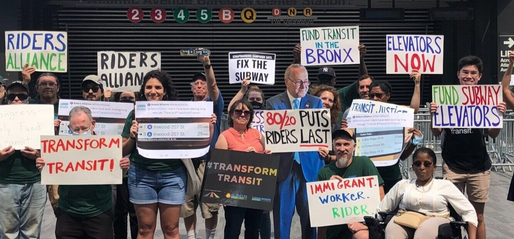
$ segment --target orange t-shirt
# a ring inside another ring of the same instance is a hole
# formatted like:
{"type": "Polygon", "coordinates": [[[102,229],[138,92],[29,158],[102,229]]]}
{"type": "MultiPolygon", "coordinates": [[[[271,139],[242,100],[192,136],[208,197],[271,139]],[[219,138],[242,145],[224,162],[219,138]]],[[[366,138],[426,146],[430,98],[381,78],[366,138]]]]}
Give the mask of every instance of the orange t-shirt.
{"type": "Polygon", "coordinates": [[[261,143],[260,140],[261,135],[259,131],[253,128],[250,128],[242,135],[236,130],[232,127],[220,133],[225,137],[228,146],[228,150],[241,151],[245,152],[247,148],[251,146],[255,148],[255,152],[260,153],[264,153],[264,148],[261,143]]]}

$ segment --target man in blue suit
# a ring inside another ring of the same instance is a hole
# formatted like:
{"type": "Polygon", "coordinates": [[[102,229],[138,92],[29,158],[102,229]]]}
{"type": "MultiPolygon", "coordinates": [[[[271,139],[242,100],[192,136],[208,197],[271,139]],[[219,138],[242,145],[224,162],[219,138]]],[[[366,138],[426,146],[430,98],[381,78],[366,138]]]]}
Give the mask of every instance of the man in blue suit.
{"type": "MultiPolygon", "coordinates": [[[[280,161],[273,209],[274,227],[275,239],[282,239],[290,237],[291,224],[295,206],[300,218],[302,234],[302,239],[316,239],[316,228],[311,228],[308,207],[306,186],[306,182],[316,181],[319,170],[324,166],[324,162],[316,150],[311,152],[283,153],[280,156],[280,161]]],[[[309,83],[308,73],[305,67],[299,64],[292,64],[287,68],[284,76],[284,80],[286,85],[286,91],[268,99],[266,105],[268,110],[301,109],[318,108],[322,108],[322,102],[319,98],[307,94],[310,82],[309,83]]]]}

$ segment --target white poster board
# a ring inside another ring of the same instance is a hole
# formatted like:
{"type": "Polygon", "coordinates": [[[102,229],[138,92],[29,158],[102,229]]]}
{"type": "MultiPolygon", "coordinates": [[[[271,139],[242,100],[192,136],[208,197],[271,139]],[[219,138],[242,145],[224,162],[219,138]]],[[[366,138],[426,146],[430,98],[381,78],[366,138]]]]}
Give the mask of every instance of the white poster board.
{"type": "Polygon", "coordinates": [[[360,57],[358,48],[359,44],[359,26],[332,26],[330,27],[304,28],[300,29],[301,55],[301,64],[304,66],[331,65],[358,64],[360,63],[360,57]]]}
{"type": "Polygon", "coordinates": [[[413,69],[417,69],[423,74],[443,74],[444,39],[444,35],[386,35],[386,74],[409,74],[413,69]]]}
{"type": "Polygon", "coordinates": [[[148,71],[161,69],[161,52],[125,52],[105,51],[103,52],[97,52],[97,70],[98,75],[103,82],[105,89],[110,89],[114,92],[130,91],[137,92],[140,90],[144,76],[148,71]]]}
{"type": "Polygon", "coordinates": [[[258,130],[263,134],[265,134],[264,127],[264,123],[265,119],[264,114],[264,110],[254,110],[254,115],[253,119],[251,123],[251,127],[258,130]]]}
{"type": "Polygon", "coordinates": [[[157,102],[151,101],[140,101],[136,103],[135,115],[139,127],[138,132],[137,143],[136,143],[139,154],[150,159],[169,159],[196,158],[205,155],[209,150],[212,134],[210,133],[211,121],[211,115],[213,112],[213,106],[212,102],[200,101],[161,101],[157,102]]]}
{"type": "Polygon", "coordinates": [[[36,149],[40,149],[40,136],[45,135],[54,135],[54,113],[53,105],[34,105],[23,104],[19,105],[0,105],[0,150],[10,146],[14,147],[17,151],[23,149],[27,146],[36,149]]]}
{"type": "Polygon", "coordinates": [[[332,149],[331,125],[330,120],[330,111],[327,109],[299,109],[297,110],[268,110],[264,111],[264,126],[265,148],[270,150],[274,153],[291,152],[297,152],[318,151],[318,147],[325,147],[332,149]]]}
{"type": "Polygon", "coordinates": [[[121,135],[127,116],[134,108],[134,103],[128,103],[112,102],[98,101],[72,100],[60,99],[59,102],[58,117],[61,121],[59,129],[59,135],[71,135],[71,132],[68,127],[69,123],[69,113],[75,106],[83,106],[88,108],[91,110],[93,118],[96,121],[95,130],[96,135],[121,135]]]}
{"type": "Polygon", "coordinates": [[[367,177],[345,178],[341,181],[336,180],[332,180],[313,182],[308,182],[306,186],[308,195],[307,196],[309,208],[311,227],[320,227],[345,224],[352,222],[360,222],[364,221],[364,216],[375,216],[380,200],[379,184],[377,176],[365,176],[367,177]]]}
{"type": "Polygon", "coordinates": [[[5,31],[5,67],[6,71],[21,71],[26,63],[29,66],[35,67],[37,71],[46,72],[67,72],[68,54],[67,55],[68,45],[68,41],[67,32],[47,31],[5,31]]]}
{"type": "Polygon", "coordinates": [[[45,161],[45,165],[41,172],[41,184],[48,185],[91,185],[114,184],[122,184],[122,170],[120,166],[120,162],[122,157],[122,141],[121,136],[41,136],[41,156],[45,161]]]}
{"type": "Polygon", "coordinates": [[[432,88],[432,99],[438,106],[437,111],[433,114],[432,127],[437,128],[503,128],[503,116],[497,107],[503,100],[502,85],[434,85],[432,88]]]}
{"type": "Polygon", "coordinates": [[[251,52],[229,52],[229,84],[240,84],[243,79],[250,76],[250,81],[253,83],[271,85],[275,84],[275,66],[276,54],[269,53],[251,52]]]}
{"type": "Polygon", "coordinates": [[[404,106],[376,101],[360,99],[352,100],[352,105],[350,106],[350,110],[347,117],[349,128],[373,128],[396,127],[413,127],[414,123],[414,109],[404,106]]]}

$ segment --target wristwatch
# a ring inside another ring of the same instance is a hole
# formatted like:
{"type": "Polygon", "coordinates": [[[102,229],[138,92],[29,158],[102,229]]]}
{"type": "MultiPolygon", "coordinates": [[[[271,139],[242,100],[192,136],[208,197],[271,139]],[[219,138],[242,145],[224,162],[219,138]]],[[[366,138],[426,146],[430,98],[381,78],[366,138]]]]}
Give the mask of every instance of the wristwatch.
{"type": "Polygon", "coordinates": [[[211,64],[207,64],[209,65],[205,65],[204,68],[206,69],[210,69],[211,68],[211,64]]]}

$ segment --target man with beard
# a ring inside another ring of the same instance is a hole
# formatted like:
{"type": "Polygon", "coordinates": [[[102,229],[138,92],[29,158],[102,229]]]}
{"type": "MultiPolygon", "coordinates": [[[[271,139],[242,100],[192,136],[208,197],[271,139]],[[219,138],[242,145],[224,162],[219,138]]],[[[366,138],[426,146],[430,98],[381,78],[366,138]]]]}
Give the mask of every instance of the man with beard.
{"type": "Polygon", "coordinates": [[[104,99],[104,91],[103,86],[99,77],[95,75],[87,75],[83,80],[81,84],[82,93],[84,100],[95,101],[103,101],[104,99]]]}
{"type": "MultiPolygon", "coordinates": [[[[205,73],[195,73],[190,84],[193,95],[193,101],[213,101],[213,111],[216,115],[218,119],[221,119],[224,106],[224,102],[220,90],[217,85],[213,68],[209,56],[197,56],[198,61],[202,63],[205,73]]],[[[205,239],[214,239],[217,225],[219,204],[213,204],[199,203],[200,195],[193,197],[186,196],[186,202],[182,205],[180,217],[184,218],[184,223],[187,233],[189,239],[196,238],[196,210],[199,204],[202,212],[202,216],[205,220],[205,239]]],[[[199,179],[203,180],[207,155],[193,160],[199,179]]],[[[211,143],[211,148],[214,148],[220,133],[220,124],[221,120],[217,120],[215,125],[211,143]]]]}
{"type": "MultiPolygon", "coordinates": [[[[380,187],[380,200],[384,197],[383,181],[372,161],[367,156],[352,156],[356,147],[355,139],[351,133],[345,130],[337,130],[332,135],[333,146],[336,156],[336,161],[324,166],[320,171],[318,175],[318,181],[329,180],[341,180],[344,178],[351,178],[377,175],[380,187]]],[[[359,222],[319,228],[319,238],[335,239],[368,238],[368,231],[366,226],[359,222]]]]}

